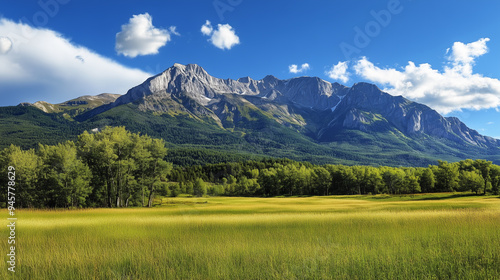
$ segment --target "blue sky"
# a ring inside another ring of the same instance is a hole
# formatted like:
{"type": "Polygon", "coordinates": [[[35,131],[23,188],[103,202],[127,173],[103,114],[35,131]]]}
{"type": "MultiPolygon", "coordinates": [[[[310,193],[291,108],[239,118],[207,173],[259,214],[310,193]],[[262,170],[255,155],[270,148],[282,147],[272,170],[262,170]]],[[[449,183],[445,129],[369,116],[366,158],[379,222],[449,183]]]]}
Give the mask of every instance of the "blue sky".
{"type": "Polygon", "coordinates": [[[176,63],[197,63],[215,77],[236,79],[245,76],[260,79],[269,74],[284,79],[300,76],[316,76],[331,82],[339,82],[348,86],[361,81],[371,82],[394,95],[401,95],[429,106],[448,116],[457,116],[468,125],[483,134],[499,138],[500,74],[500,2],[483,0],[475,1],[386,0],[314,1],[252,1],[248,0],[170,1],[103,1],[57,0],[23,1],[3,0],[0,12],[0,107],[41,100],[58,103],[83,95],[92,95],[107,92],[124,94],[128,88],[140,83],[150,75],[160,72],[176,63]]]}

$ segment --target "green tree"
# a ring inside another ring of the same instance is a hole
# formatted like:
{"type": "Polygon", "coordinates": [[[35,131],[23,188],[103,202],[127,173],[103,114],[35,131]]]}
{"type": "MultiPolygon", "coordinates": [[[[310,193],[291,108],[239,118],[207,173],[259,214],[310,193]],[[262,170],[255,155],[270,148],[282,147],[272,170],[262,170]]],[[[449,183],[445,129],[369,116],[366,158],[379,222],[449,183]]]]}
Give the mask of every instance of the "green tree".
{"type": "Polygon", "coordinates": [[[376,194],[382,191],[383,191],[384,183],[383,179],[380,173],[379,169],[373,167],[365,166],[364,169],[360,182],[361,187],[360,188],[362,193],[365,194],[369,193],[376,194]]]}
{"type": "Polygon", "coordinates": [[[83,160],[91,169],[93,175],[92,184],[94,186],[91,198],[94,203],[93,206],[109,207],[113,207],[113,188],[115,176],[114,171],[115,163],[118,158],[113,149],[113,143],[110,138],[109,134],[113,133],[113,128],[108,127],[101,133],[91,134],[86,131],[78,137],[78,141],[77,143],[79,154],[83,160]]]}
{"type": "Polygon", "coordinates": [[[421,191],[424,192],[433,192],[435,187],[436,182],[434,174],[431,169],[430,167],[428,168],[422,168],[419,173],[419,183],[421,187],[421,191]]]}
{"type": "Polygon", "coordinates": [[[25,151],[19,147],[12,144],[10,147],[3,150],[2,157],[5,165],[3,166],[4,172],[3,174],[7,174],[7,170],[8,166],[13,166],[15,169],[16,204],[18,208],[22,208],[43,207],[43,199],[40,198],[43,194],[41,189],[36,186],[39,178],[41,163],[40,159],[33,149],[25,151]]]}
{"type": "Polygon", "coordinates": [[[410,174],[405,177],[405,187],[407,191],[411,194],[420,193],[421,191],[421,187],[419,183],[419,179],[417,176],[413,175],[410,174]]]}
{"type": "Polygon", "coordinates": [[[438,191],[453,191],[458,188],[459,174],[459,164],[450,163],[443,161],[439,160],[437,169],[435,171],[436,182],[436,186],[438,191]]]}
{"type": "Polygon", "coordinates": [[[491,188],[491,181],[490,172],[492,164],[492,162],[491,161],[481,160],[480,159],[474,161],[474,165],[476,169],[480,171],[481,176],[483,177],[484,183],[482,189],[484,195],[486,195],[487,191],[492,189],[491,188]]]}
{"type": "Polygon", "coordinates": [[[404,180],[406,175],[404,171],[400,169],[396,168],[389,168],[387,167],[382,170],[382,176],[388,192],[391,194],[399,194],[403,191],[404,185],[404,180]]]}
{"type": "Polygon", "coordinates": [[[167,153],[164,141],[159,139],[153,139],[147,147],[147,150],[150,151],[151,155],[148,168],[145,170],[149,185],[149,201],[148,206],[152,208],[152,200],[154,195],[155,189],[155,183],[167,180],[167,177],[172,169],[172,164],[165,161],[164,159],[167,153]]]}
{"type": "Polygon", "coordinates": [[[500,166],[496,165],[492,165],[490,171],[490,175],[492,187],[492,192],[493,194],[498,195],[500,190],[500,166]]]}
{"type": "Polygon", "coordinates": [[[309,194],[322,195],[329,195],[331,183],[331,176],[327,169],[323,167],[315,167],[312,173],[312,181],[311,181],[313,192],[309,194]]]}
{"type": "Polygon", "coordinates": [[[82,207],[86,206],[86,200],[92,190],[90,183],[92,174],[88,166],[79,159],[77,155],[77,150],[74,142],[70,141],[54,146],[40,145],[38,153],[43,163],[41,168],[45,184],[45,196],[52,201],[47,201],[48,206],[57,207],[82,207]]]}
{"type": "Polygon", "coordinates": [[[262,190],[262,194],[265,196],[270,196],[281,195],[281,190],[282,186],[278,177],[277,171],[275,168],[271,167],[272,168],[265,169],[260,171],[260,174],[258,180],[259,185],[260,185],[262,190]]]}
{"type": "Polygon", "coordinates": [[[327,165],[326,168],[330,172],[332,180],[332,185],[333,193],[340,194],[354,194],[358,193],[358,185],[357,179],[351,167],[339,165],[327,165]]]}
{"type": "Polygon", "coordinates": [[[460,190],[464,191],[469,190],[473,191],[477,194],[480,192],[484,185],[484,180],[482,176],[479,171],[462,171],[459,176],[460,180],[459,179],[460,185],[460,190]]]}
{"type": "Polygon", "coordinates": [[[86,132],[79,136],[78,145],[79,153],[84,161],[88,164],[94,174],[93,185],[102,187],[94,188],[93,198],[102,206],[114,207],[127,206],[130,198],[138,198],[137,191],[141,190],[142,202],[143,207],[146,190],[149,194],[148,206],[152,206],[156,186],[165,181],[173,165],[164,161],[167,152],[164,141],[129,132],[123,127],[107,127],[100,132],[93,134],[86,132]]]}
{"type": "Polygon", "coordinates": [[[206,195],[207,193],[207,187],[205,182],[201,178],[198,178],[194,181],[193,186],[193,190],[195,195],[200,197],[206,195]]]}
{"type": "Polygon", "coordinates": [[[172,184],[171,189],[170,196],[173,197],[177,197],[181,192],[180,183],[177,183],[173,185],[172,184]]]}
{"type": "Polygon", "coordinates": [[[193,183],[191,182],[187,182],[183,185],[185,185],[185,193],[188,194],[193,195],[194,193],[193,183]]]}

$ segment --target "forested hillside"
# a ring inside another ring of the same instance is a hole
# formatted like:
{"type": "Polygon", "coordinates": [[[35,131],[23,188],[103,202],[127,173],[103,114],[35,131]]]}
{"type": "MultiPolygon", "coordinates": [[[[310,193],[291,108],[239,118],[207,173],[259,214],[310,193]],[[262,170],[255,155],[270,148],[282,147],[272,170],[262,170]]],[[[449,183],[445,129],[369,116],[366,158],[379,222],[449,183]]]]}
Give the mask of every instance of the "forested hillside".
{"type": "Polygon", "coordinates": [[[482,158],[500,165],[500,141],[484,135],[468,127],[458,119],[445,117],[426,105],[384,92],[374,84],[357,83],[350,87],[328,82],[316,77],[300,77],[282,80],[270,75],[258,81],[247,77],[236,80],[215,78],[198,65],[193,64],[187,65],[176,64],[163,72],[130,89],[124,96],[113,95],[85,96],[57,104],[42,102],[11,107],[0,107],[0,150],[13,144],[24,149],[37,148],[38,144],[53,145],[69,140],[76,141],[78,136],[85,131],[101,130],[108,126],[123,126],[129,131],[163,139],[172,153],[168,157],[168,161],[183,166],[269,158],[286,158],[318,164],[377,165],[425,167],[440,160],[454,162],[471,158],[482,158]]]}
{"type": "Polygon", "coordinates": [[[164,194],[175,196],[179,193],[188,193],[198,195],[208,194],[212,195],[261,196],[330,195],[375,194],[408,194],[438,192],[471,191],[477,194],[498,193],[500,185],[500,167],[484,160],[466,160],[454,163],[439,160],[438,165],[431,165],[426,168],[399,167],[386,167],[331,165],[315,165],[305,162],[298,162],[280,159],[276,160],[250,161],[235,163],[215,164],[202,166],[182,167],[174,168],[169,177],[172,181],[179,182],[172,185],[164,194]]]}
{"type": "MultiPolygon", "coordinates": [[[[321,165],[282,159],[265,159],[258,161],[246,161],[172,168],[172,164],[166,161],[167,151],[164,141],[129,132],[123,127],[106,127],[102,132],[81,134],[76,142],[69,141],[50,146],[41,144],[37,149],[24,150],[13,145],[0,152],[0,165],[5,175],[10,165],[15,169],[15,180],[16,198],[16,205],[21,208],[32,207],[39,208],[52,207],[109,207],[152,206],[155,195],[176,196],[183,194],[193,195],[260,196],[264,197],[277,196],[350,194],[410,194],[422,192],[472,191],[478,194],[499,193],[500,181],[500,167],[484,160],[466,160],[454,163],[441,161],[426,168],[371,166],[321,165]]],[[[7,176],[1,176],[2,188],[8,187],[7,176]]],[[[2,205],[6,205],[6,189],[1,194],[2,205]]],[[[191,157],[194,153],[187,151],[185,157],[191,157]]],[[[177,157],[183,156],[177,151],[177,157]]]]}

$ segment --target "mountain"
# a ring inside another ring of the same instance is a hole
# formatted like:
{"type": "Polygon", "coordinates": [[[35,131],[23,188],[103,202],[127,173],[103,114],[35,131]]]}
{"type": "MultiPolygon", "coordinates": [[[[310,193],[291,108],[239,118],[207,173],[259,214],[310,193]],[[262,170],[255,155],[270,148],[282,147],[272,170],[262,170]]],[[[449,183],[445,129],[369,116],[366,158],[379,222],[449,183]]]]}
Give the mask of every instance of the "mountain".
{"type": "Polygon", "coordinates": [[[470,145],[485,148],[495,148],[499,146],[500,140],[481,135],[476,131],[469,128],[457,118],[446,118],[425,105],[410,101],[400,96],[395,97],[381,91],[375,85],[364,83],[358,83],[348,90],[345,96],[332,113],[328,124],[319,131],[318,138],[324,141],[332,140],[327,135],[333,135],[342,129],[354,129],[366,132],[375,132],[383,130],[399,132],[408,137],[417,138],[433,137],[437,139],[446,139],[466,146],[470,145]]]}
{"type": "Polygon", "coordinates": [[[114,102],[121,95],[115,94],[104,93],[99,95],[95,96],[88,95],[79,97],[62,103],[57,104],[53,104],[43,101],[39,101],[32,104],[30,103],[21,103],[20,106],[32,106],[37,108],[41,110],[46,113],[61,113],[70,118],[92,109],[96,108],[100,106],[114,102]]]}
{"type": "Polygon", "coordinates": [[[425,105],[410,101],[400,96],[391,96],[369,83],[358,83],[350,87],[328,82],[316,77],[304,77],[282,80],[270,75],[258,81],[246,76],[237,80],[216,78],[210,75],[200,66],[175,64],[162,73],[150,78],[121,96],[109,95],[94,97],[83,97],[53,106],[42,103],[31,105],[43,110],[45,114],[63,116],[73,127],[98,128],[107,125],[125,125],[128,129],[163,138],[170,143],[172,151],[182,151],[193,154],[193,149],[251,156],[289,157],[294,159],[325,163],[410,165],[426,165],[440,159],[453,161],[468,158],[486,158],[497,162],[500,157],[500,140],[480,135],[455,118],[446,118],[425,105]],[[94,99],[100,102],[89,102],[94,99]]]}
{"type": "MultiPolygon", "coordinates": [[[[270,75],[261,80],[254,80],[249,77],[241,78],[237,80],[216,78],[211,76],[200,66],[193,64],[186,65],[176,64],[162,73],[147,80],[142,84],[131,89],[113,103],[98,109],[84,117],[88,118],[117,106],[137,101],[148,96],[154,96],[155,101],[147,102],[146,106],[160,100],[169,99],[182,100],[188,98],[203,106],[207,106],[218,101],[220,97],[226,94],[230,94],[248,97],[252,96],[282,104],[294,103],[300,106],[323,110],[330,108],[339,102],[338,93],[346,88],[338,83],[332,84],[318,78],[310,78],[306,77],[283,81],[270,75]]],[[[163,111],[173,109],[160,106],[150,109],[163,111]]]]}

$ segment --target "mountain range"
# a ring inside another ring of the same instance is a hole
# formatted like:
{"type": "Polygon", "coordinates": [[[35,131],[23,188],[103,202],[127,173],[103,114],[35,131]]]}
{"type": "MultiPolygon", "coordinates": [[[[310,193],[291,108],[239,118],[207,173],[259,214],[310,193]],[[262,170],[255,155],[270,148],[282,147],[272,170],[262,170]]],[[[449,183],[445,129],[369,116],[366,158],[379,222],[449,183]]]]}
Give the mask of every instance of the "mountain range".
{"type": "Polygon", "coordinates": [[[164,72],[150,78],[123,95],[103,94],[96,96],[85,96],[59,104],[50,104],[45,102],[0,108],[0,135],[15,144],[29,146],[48,130],[54,135],[41,142],[59,141],[64,138],[72,139],[84,130],[98,129],[108,125],[124,125],[130,130],[164,138],[169,144],[173,161],[182,164],[188,164],[230,160],[236,158],[283,157],[320,163],[328,163],[425,166],[439,159],[453,161],[469,158],[484,158],[500,163],[500,140],[481,135],[456,118],[447,118],[425,105],[410,101],[401,96],[393,96],[368,83],[357,83],[350,87],[325,81],[316,77],[304,77],[282,80],[270,75],[258,81],[246,76],[237,80],[216,78],[210,75],[200,66],[175,64],[164,72]],[[8,128],[17,122],[20,129],[8,128]]]}

